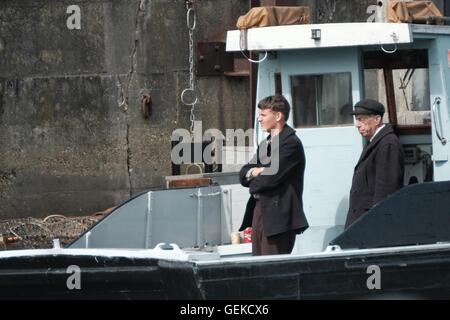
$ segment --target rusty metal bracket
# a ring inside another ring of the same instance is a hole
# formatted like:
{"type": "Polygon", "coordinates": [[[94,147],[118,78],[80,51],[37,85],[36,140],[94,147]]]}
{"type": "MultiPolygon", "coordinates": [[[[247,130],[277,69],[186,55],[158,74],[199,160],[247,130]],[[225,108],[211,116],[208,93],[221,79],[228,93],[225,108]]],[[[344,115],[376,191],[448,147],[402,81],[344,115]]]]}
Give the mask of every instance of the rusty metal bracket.
{"type": "Polygon", "coordinates": [[[226,52],[225,47],[225,42],[197,42],[197,68],[196,72],[198,76],[205,76],[222,75],[226,72],[233,70],[233,54],[226,52]]]}
{"type": "Polygon", "coordinates": [[[152,102],[150,94],[144,94],[141,98],[141,109],[144,119],[148,119],[151,117],[152,109],[152,102]]]}
{"type": "Polygon", "coordinates": [[[196,0],[185,0],[186,9],[193,8],[195,4],[196,0]]]}

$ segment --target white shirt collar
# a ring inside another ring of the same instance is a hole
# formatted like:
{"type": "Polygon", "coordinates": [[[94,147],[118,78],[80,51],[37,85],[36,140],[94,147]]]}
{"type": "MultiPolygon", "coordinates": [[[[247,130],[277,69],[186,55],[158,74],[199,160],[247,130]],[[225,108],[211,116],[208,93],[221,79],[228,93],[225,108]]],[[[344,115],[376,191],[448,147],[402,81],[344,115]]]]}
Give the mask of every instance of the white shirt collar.
{"type": "Polygon", "coordinates": [[[375,137],[379,132],[380,131],[387,125],[383,124],[376,130],[376,131],[374,135],[371,137],[369,141],[372,142],[375,137]]]}

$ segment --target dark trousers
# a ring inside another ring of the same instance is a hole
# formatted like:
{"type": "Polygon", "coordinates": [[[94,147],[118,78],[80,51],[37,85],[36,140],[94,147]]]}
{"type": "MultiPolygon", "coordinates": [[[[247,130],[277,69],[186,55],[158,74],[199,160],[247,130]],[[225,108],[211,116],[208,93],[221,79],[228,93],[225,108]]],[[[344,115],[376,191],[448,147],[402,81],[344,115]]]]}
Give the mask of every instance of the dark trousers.
{"type": "Polygon", "coordinates": [[[257,200],[254,210],[252,224],[252,232],[251,236],[252,242],[252,255],[255,256],[264,255],[283,254],[287,254],[291,253],[295,243],[296,234],[294,231],[290,231],[268,237],[265,236],[263,230],[263,224],[261,210],[261,204],[259,200],[257,200]]]}

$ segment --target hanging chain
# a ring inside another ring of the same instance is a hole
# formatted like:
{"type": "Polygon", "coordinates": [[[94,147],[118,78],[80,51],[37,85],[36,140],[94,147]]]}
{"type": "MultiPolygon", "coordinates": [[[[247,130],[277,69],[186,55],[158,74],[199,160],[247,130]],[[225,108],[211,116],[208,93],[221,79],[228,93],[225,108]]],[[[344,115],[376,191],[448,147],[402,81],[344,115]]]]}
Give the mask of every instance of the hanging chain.
{"type": "MultiPolygon", "coordinates": [[[[194,70],[194,50],[193,31],[195,27],[195,12],[193,13],[194,17],[194,23],[192,27],[192,29],[189,25],[189,10],[193,10],[194,9],[189,9],[187,14],[188,14],[187,20],[189,32],[189,73],[190,77],[189,80],[190,88],[195,96],[194,70]]],[[[191,104],[190,117],[191,124],[190,129],[192,135],[194,131],[195,116],[194,112],[195,104],[197,101],[197,97],[195,97],[195,101],[191,104]]]]}
{"type": "Polygon", "coordinates": [[[183,90],[181,94],[181,99],[182,103],[188,106],[191,106],[190,113],[190,131],[192,135],[194,131],[195,115],[194,113],[195,105],[198,101],[198,99],[195,91],[194,66],[194,42],[193,38],[194,32],[196,25],[196,17],[194,9],[191,7],[189,2],[186,2],[187,9],[187,13],[186,17],[187,21],[187,26],[189,34],[189,87],[183,90]],[[188,95],[189,95],[190,101],[186,101],[188,95]]]}

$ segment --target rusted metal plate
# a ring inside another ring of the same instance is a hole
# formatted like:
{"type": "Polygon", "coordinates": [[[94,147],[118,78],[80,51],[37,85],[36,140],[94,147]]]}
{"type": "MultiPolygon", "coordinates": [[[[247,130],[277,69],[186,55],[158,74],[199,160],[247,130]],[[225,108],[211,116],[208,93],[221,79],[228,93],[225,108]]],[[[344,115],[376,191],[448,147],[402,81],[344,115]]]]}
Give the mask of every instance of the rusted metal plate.
{"type": "Polygon", "coordinates": [[[225,71],[233,71],[233,55],[225,52],[225,42],[198,42],[197,45],[197,76],[204,76],[223,75],[225,71]]]}
{"type": "Polygon", "coordinates": [[[212,180],[209,178],[198,178],[194,179],[190,178],[192,179],[186,179],[172,180],[167,182],[168,184],[168,188],[193,187],[202,186],[208,186],[212,184],[212,180]]]}

